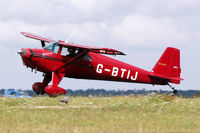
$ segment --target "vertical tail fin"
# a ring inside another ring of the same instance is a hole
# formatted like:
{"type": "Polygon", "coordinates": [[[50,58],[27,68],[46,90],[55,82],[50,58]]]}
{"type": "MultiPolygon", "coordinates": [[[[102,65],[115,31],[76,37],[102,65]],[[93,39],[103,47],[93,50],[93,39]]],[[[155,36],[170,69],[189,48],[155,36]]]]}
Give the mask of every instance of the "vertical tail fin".
{"type": "Polygon", "coordinates": [[[152,75],[157,76],[159,77],[168,79],[169,81],[176,84],[180,84],[180,80],[183,80],[180,77],[181,70],[180,65],[180,50],[175,48],[169,47],[164,51],[164,52],[152,70],[152,75]]]}

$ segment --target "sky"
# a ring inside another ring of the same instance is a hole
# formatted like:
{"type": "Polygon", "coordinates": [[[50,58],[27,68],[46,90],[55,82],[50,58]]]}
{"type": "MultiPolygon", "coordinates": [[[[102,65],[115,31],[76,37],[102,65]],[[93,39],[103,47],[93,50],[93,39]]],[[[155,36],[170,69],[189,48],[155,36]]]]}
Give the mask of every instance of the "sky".
{"type": "MultiPolygon", "coordinates": [[[[82,0],[12,0],[12,2],[5,0],[0,0],[0,62],[0,88],[12,88],[31,89],[34,82],[42,81],[43,77],[41,72],[33,73],[28,69],[22,65],[21,57],[15,52],[22,48],[41,48],[40,41],[26,38],[19,33],[23,31],[37,34],[57,40],[66,40],[75,29],[77,33],[69,40],[77,44],[82,44],[92,46],[113,48],[124,52],[128,56],[123,56],[111,57],[150,71],[156,63],[159,58],[167,47],[174,47],[180,49],[181,53],[181,66],[182,70],[181,77],[185,80],[179,85],[174,85],[178,90],[199,89],[200,61],[200,0],[170,0],[166,1],[154,0],[82,0]]],[[[91,88],[98,89],[102,88],[107,89],[118,89],[122,90],[133,89],[157,89],[170,90],[168,86],[156,86],[141,84],[104,81],[85,80],[64,78],[60,84],[60,87],[74,89],[84,89],[91,88]]]]}

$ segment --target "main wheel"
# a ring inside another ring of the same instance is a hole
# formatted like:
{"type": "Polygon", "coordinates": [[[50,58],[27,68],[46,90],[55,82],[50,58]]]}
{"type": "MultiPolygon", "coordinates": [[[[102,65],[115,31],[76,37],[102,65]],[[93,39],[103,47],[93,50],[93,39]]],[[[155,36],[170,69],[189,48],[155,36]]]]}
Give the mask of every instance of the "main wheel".
{"type": "Polygon", "coordinates": [[[45,94],[45,85],[41,82],[37,82],[32,85],[32,89],[34,90],[37,95],[41,95],[45,94]]]}

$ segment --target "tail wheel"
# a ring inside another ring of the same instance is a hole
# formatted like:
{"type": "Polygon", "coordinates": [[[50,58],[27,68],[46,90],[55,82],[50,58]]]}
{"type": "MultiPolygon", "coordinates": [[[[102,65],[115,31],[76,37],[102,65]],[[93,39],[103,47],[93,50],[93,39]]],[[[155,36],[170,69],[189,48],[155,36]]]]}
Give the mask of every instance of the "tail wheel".
{"type": "Polygon", "coordinates": [[[178,91],[175,89],[173,91],[174,94],[177,94],[178,91]]]}

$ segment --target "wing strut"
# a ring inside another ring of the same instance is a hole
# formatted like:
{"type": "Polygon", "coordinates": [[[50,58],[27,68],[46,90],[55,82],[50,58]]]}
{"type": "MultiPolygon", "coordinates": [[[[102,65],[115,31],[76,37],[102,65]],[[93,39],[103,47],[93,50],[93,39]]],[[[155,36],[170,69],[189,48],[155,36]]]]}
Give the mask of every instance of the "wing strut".
{"type": "Polygon", "coordinates": [[[66,62],[65,63],[65,64],[55,70],[55,72],[57,72],[61,69],[65,67],[73,62],[78,59],[85,55],[85,54],[89,52],[89,50],[87,49],[85,50],[84,50],[76,56],[75,57],[71,59],[66,62]]]}
{"type": "Polygon", "coordinates": [[[45,47],[45,43],[46,42],[42,41],[41,42],[42,47],[45,47]]]}

